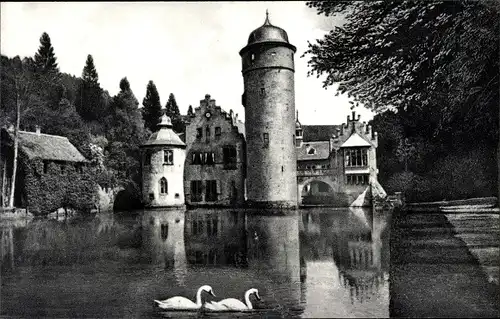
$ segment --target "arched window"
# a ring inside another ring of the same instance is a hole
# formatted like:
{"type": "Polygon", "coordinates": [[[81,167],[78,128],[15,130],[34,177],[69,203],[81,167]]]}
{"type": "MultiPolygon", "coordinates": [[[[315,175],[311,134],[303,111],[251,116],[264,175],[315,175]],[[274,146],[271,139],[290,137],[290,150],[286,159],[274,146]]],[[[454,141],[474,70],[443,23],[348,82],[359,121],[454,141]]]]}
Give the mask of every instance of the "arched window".
{"type": "Polygon", "coordinates": [[[165,177],[164,177],[160,179],[160,194],[167,194],[168,192],[168,185],[167,181],[165,177]]]}

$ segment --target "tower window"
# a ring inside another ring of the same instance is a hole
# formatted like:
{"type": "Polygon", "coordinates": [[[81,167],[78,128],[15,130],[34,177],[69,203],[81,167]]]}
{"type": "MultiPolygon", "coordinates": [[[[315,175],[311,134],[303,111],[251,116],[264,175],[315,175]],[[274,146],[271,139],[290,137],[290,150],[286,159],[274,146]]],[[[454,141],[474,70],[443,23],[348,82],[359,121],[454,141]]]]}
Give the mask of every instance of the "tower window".
{"type": "Polygon", "coordinates": [[[216,127],[215,130],[215,137],[217,138],[221,136],[221,127],[216,127]]]}
{"type": "Polygon", "coordinates": [[[210,127],[208,126],[206,126],[206,142],[208,143],[210,140],[210,127]]]}
{"type": "Polygon", "coordinates": [[[292,136],[292,142],[294,146],[296,143],[296,138],[294,133],[292,136]]]}
{"type": "Polygon", "coordinates": [[[161,236],[162,240],[166,240],[168,237],[168,223],[164,224],[161,224],[161,236]]]}
{"type": "Polygon", "coordinates": [[[45,160],[43,162],[43,172],[45,175],[48,171],[49,162],[45,160]]]}
{"type": "Polygon", "coordinates": [[[264,148],[268,148],[269,146],[269,134],[267,133],[263,133],[263,146],[264,148]]]}
{"type": "Polygon", "coordinates": [[[197,128],[197,133],[196,138],[201,139],[202,137],[202,128],[197,128]]]}
{"type": "Polygon", "coordinates": [[[168,185],[167,181],[165,177],[162,177],[160,180],[160,194],[167,194],[168,192],[168,185]]]}
{"type": "Polygon", "coordinates": [[[164,150],[164,164],[171,165],[173,165],[173,151],[171,150],[164,150]]]}
{"type": "Polygon", "coordinates": [[[251,61],[252,63],[255,59],[255,54],[252,53],[251,56],[251,61]]]}

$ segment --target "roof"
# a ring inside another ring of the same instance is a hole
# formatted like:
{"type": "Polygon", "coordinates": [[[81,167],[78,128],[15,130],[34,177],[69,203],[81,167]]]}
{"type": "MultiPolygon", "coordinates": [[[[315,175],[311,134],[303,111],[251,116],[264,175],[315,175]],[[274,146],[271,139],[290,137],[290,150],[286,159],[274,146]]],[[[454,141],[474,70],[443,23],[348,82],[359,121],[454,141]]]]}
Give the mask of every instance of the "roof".
{"type": "Polygon", "coordinates": [[[160,119],[160,123],[158,124],[159,130],[153,133],[149,138],[142,146],[174,146],[185,147],[186,145],[176,133],[172,129],[172,124],[170,118],[164,113],[160,119]]]}
{"type": "MultiPolygon", "coordinates": [[[[19,144],[22,151],[29,159],[33,159],[37,158],[47,160],[73,162],[89,162],[68,139],[67,137],[39,133],[33,132],[19,131],[19,144]]],[[[12,131],[6,130],[11,138],[14,138],[12,131]]]]}
{"type": "Polygon", "coordinates": [[[278,42],[289,43],[288,38],[286,31],[278,27],[271,24],[269,20],[268,12],[266,10],[266,19],[263,25],[250,33],[248,40],[248,45],[256,43],[265,42],[278,42]]]}
{"type": "Polygon", "coordinates": [[[343,147],[354,147],[371,146],[371,144],[364,139],[356,132],[355,132],[340,146],[343,147]]]}
{"type": "Polygon", "coordinates": [[[310,160],[316,160],[327,159],[330,154],[330,145],[329,141],[317,141],[315,142],[303,143],[300,148],[297,148],[297,160],[301,161],[310,160]],[[309,150],[314,149],[314,154],[309,154],[309,150]]]}
{"type": "Polygon", "coordinates": [[[329,141],[330,138],[337,135],[337,129],[341,130],[340,129],[341,125],[302,125],[303,135],[303,140],[305,144],[305,142],[320,141],[329,141]]]}

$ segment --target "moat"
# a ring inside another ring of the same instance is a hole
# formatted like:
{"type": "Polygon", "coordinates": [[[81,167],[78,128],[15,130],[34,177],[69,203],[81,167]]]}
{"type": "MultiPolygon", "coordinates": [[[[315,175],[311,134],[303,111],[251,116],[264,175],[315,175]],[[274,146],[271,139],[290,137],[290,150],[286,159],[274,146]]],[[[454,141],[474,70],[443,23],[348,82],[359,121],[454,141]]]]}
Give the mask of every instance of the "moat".
{"type": "MultiPolygon", "coordinates": [[[[241,299],[248,288],[258,288],[262,301],[252,300],[256,312],[238,315],[248,317],[388,317],[400,314],[413,316],[418,313],[418,301],[423,297],[411,289],[415,283],[437,285],[432,271],[422,272],[420,277],[406,272],[400,255],[396,261],[390,250],[391,224],[395,212],[360,208],[314,208],[271,216],[266,212],[235,209],[157,210],[139,211],[135,216],[103,213],[92,217],[61,220],[47,219],[14,222],[2,221],[2,254],[0,315],[22,317],[117,317],[121,318],[198,316],[202,314],[183,312],[165,312],[155,306],[153,300],[179,295],[194,299],[197,288],[206,284],[211,285],[217,297],[206,295],[203,300],[217,300],[230,297],[241,299]],[[400,295],[410,296],[411,300],[403,300],[400,295]],[[416,310],[407,306],[415,304],[416,310]],[[397,311],[393,307],[404,307],[397,311]]],[[[468,265],[474,272],[474,283],[480,285],[480,266],[468,265]]],[[[464,291],[463,302],[475,298],[464,291]]],[[[227,314],[204,314],[213,317],[232,317],[227,314]]]]}

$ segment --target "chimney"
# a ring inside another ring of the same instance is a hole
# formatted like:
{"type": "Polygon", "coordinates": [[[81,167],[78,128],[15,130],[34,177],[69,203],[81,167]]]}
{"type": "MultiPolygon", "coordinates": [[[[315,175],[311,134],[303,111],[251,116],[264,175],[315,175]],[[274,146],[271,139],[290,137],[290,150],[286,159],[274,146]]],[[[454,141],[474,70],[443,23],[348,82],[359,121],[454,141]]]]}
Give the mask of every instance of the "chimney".
{"type": "Polygon", "coordinates": [[[36,125],[35,127],[35,131],[37,135],[40,135],[41,133],[41,129],[39,125],[36,125]]]}

